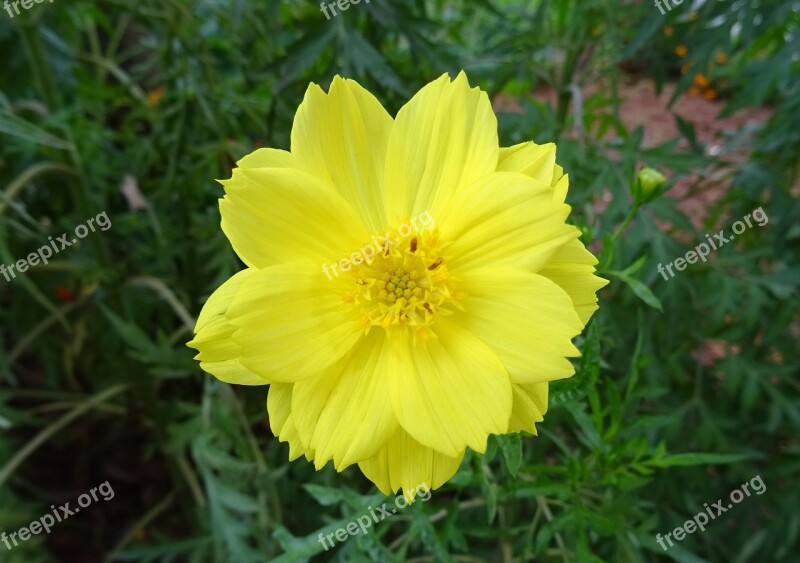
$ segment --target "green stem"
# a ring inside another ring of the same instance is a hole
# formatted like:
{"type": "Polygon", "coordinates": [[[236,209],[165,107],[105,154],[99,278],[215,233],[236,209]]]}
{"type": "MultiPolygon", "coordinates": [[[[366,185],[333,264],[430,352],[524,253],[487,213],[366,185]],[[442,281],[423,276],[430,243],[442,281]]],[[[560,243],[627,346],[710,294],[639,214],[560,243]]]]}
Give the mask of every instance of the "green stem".
{"type": "Polygon", "coordinates": [[[641,205],[635,202],[633,206],[622,223],[617,228],[609,240],[606,246],[607,252],[605,258],[602,263],[602,267],[599,269],[599,273],[607,272],[614,255],[613,250],[614,246],[619,238],[636,215],[641,205]]]}
{"type": "MultiPolygon", "coordinates": [[[[54,79],[54,75],[49,66],[38,30],[32,22],[26,21],[19,25],[20,38],[28,57],[35,84],[50,113],[56,112],[62,109],[62,100],[54,79]]],[[[73,201],[85,221],[97,214],[92,212],[86,188],[87,184],[87,178],[82,160],[75,145],[71,131],[68,127],[65,132],[70,145],[69,158],[65,158],[64,154],[58,150],[53,153],[54,160],[59,160],[65,165],[70,166],[77,172],[80,182],[73,179],[68,182],[73,201]]],[[[109,255],[107,247],[102,237],[91,237],[91,245],[96,258],[99,263],[104,265],[109,263],[109,255]]]]}
{"type": "Polygon", "coordinates": [[[49,71],[39,33],[34,25],[29,22],[24,22],[19,25],[19,30],[21,41],[30,61],[35,84],[42,98],[46,103],[51,112],[61,108],[61,101],[58,89],[56,87],[53,78],[53,73],[49,71]]]}
{"type": "Polygon", "coordinates": [[[611,241],[612,243],[616,242],[632,220],[638,211],[640,205],[635,202],[633,206],[623,222],[616,230],[612,236],[611,241]]]}
{"type": "Polygon", "coordinates": [[[558,87],[557,114],[557,119],[558,135],[561,136],[565,130],[569,107],[572,98],[572,94],[569,86],[572,82],[574,74],[582,47],[573,49],[568,47],[560,83],[558,87]]]}

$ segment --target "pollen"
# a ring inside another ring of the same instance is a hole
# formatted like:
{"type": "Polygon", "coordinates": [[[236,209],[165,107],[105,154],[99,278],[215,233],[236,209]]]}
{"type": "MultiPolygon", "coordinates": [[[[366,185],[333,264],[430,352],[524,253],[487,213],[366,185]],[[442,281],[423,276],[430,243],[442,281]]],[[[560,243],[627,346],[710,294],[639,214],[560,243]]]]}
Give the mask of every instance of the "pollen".
{"type": "Polygon", "coordinates": [[[457,291],[457,280],[448,269],[448,257],[443,254],[438,229],[419,232],[413,232],[404,237],[397,231],[390,231],[390,236],[381,239],[380,247],[364,263],[353,268],[349,273],[352,277],[351,290],[343,295],[344,303],[356,313],[367,334],[374,327],[380,327],[390,335],[402,331],[407,331],[422,340],[436,337],[430,329],[439,315],[452,314],[453,309],[463,309],[459,302],[465,296],[457,291]]]}

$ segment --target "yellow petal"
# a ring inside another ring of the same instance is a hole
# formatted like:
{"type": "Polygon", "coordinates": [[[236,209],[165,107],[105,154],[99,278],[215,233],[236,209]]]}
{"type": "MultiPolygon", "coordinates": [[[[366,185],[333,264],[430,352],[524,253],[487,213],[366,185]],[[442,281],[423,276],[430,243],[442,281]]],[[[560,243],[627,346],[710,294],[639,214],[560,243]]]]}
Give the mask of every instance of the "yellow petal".
{"type": "Polygon", "coordinates": [[[554,171],[552,184],[553,188],[553,198],[556,203],[565,203],[569,185],[569,179],[567,174],[564,174],[563,170],[560,166],[556,165],[554,171]]]}
{"type": "Polygon", "coordinates": [[[447,456],[419,443],[400,427],[377,454],[359,463],[359,467],[366,477],[372,481],[385,495],[396,493],[400,488],[409,500],[420,488],[424,491],[436,489],[446,482],[457,472],[464,455],[464,449],[454,457],[447,456]]]}
{"type": "Polygon", "coordinates": [[[501,147],[497,170],[523,173],[547,185],[551,186],[556,159],[556,145],[552,143],[541,145],[531,142],[527,142],[510,147],[501,147]]]}
{"type": "Polygon", "coordinates": [[[361,334],[362,326],[343,311],[341,298],[332,290],[329,282],[314,268],[295,265],[281,265],[255,271],[241,286],[227,313],[228,320],[237,328],[232,337],[241,349],[241,364],[270,382],[294,382],[320,375],[348,353],[361,334]]]}
{"type": "Polygon", "coordinates": [[[489,346],[498,355],[514,383],[532,383],[570,377],[574,372],[573,365],[565,358],[578,356],[579,352],[572,343],[572,339],[580,333],[583,327],[567,294],[553,282],[543,276],[520,270],[488,268],[470,271],[463,279],[460,287],[468,296],[463,300],[464,312],[459,312],[454,318],[489,346]]]}
{"type": "Polygon", "coordinates": [[[488,434],[506,431],[511,410],[511,387],[507,373],[493,351],[461,326],[450,321],[445,317],[440,317],[435,324],[436,339],[413,345],[409,337],[401,334],[393,335],[388,385],[395,413],[401,425],[414,439],[451,457],[457,456],[467,446],[484,453],[488,434]]]}
{"type": "Polygon", "coordinates": [[[512,413],[509,425],[508,432],[526,431],[537,436],[535,423],[542,421],[547,410],[548,394],[548,382],[525,384],[513,384],[513,402],[512,413]]]}
{"type": "Polygon", "coordinates": [[[355,82],[336,76],[333,81],[328,94],[315,84],[310,85],[295,117],[291,137],[291,146],[298,168],[308,171],[338,191],[341,196],[356,207],[364,224],[374,233],[386,226],[383,182],[388,141],[394,122],[376,98],[355,82]]]}
{"type": "Polygon", "coordinates": [[[270,427],[274,434],[279,437],[291,415],[291,404],[292,394],[294,383],[276,383],[269,386],[269,390],[267,406],[268,410],[270,427]]]}
{"type": "Polygon", "coordinates": [[[496,118],[487,95],[477,88],[470,89],[466,76],[463,72],[452,83],[446,74],[421,89],[399,112],[389,142],[385,184],[387,189],[388,219],[394,222],[429,211],[436,217],[437,210],[445,209],[461,188],[495,170],[499,151],[496,118]]]}
{"type": "Polygon", "coordinates": [[[548,184],[538,182],[520,173],[496,172],[474,183],[464,190],[464,196],[434,218],[441,226],[443,239],[454,241],[447,248],[447,254],[452,257],[448,264],[451,270],[461,273],[465,270],[489,266],[504,266],[537,271],[546,264],[553,254],[567,242],[579,236],[579,230],[564,223],[570,208],[566,205],[552,201],[552,190],[548,184]]]}
{"type": "Polygon", "coordinates": [[[296,166],[293,156],[287,151],[269,148],[261,148],[242,158],[237,164],[241,168],[295,168],[296,166]]]}
{"type": "Polygon", "coordinates": [[[233,276],[213,293],[206,302],[198,318],[195,329],[196,337],[186,345],[198,350],[199,354],[194,358],[200,361],[201,368],[224,382],[245,385],[264,385],[268,382],[240,364],[239,358],[242,352],[232,338],[235,328],[225,316],[232,301],[245,281],[254,274],[254,270],[246,269],[233,276]]]}
{"type": "Polygon", "coordinates": [[[353,208],[337,193],[313,177],[296,169],[284,168],[236,168],[230,180],[222,182],[226,189],[226,197],[220,201],[223,230],[239,256],[248,266],[260,268],[283,263],[303,263],[312,265],[320,271],[323,263],[338,261],[369,236],[353,208]]]}
{"type": "Polygon", "coordinates": [[[584,327],[598,307],[596,291],[608,284],[607,280],[594,275],[597,260],[585,247],[580,240],[575,239],[566,244],[557,251],[546,265],[539,273],[559,285],[570,297],[584,327]]]}
{"type": "MultiPolygon", "coordinates": [[[[606,280],[594,276],[594,265],[598,264],[594,256],[586,250],[583,244],[577,238],[563,245],[552,255],[543,269],[537,272],[554,281],[568,293],[583,324],[587,323],[594,311],[598,309],[596,292],[607,284],[606,280]]],[[[520,172],[536,179],[549,182],[552,186],[554,203],[563,203],[567,195],[569,180],[562,167],[555,163],[555,145],[551,143],[546,145],[537,145],[533,143],[523,143],[509,148],[501,148],[498,170],[503,170],[520,172]]]]}
{"type": "Polygon", "coordinates": [[[291,411],[292,393],[294,384],[288,383],[276,383],[270,385],[267,405],[271,429],[274,435],[278,437],[280,442],[288,442],[290,449],[290,462],[304,454],[309,462],[314,460],[314,452],[307,447],[301,440],[294,423],[291,411]]]}
{"type": "Polygon", "coordinates": [[[552,143],[541,145],[531,142],[527,142],[510,147],[504,147],[500,149],[500,156],[497,169],[501,171],[519,172],[552,186],[553,192],[553,198],[556,203],[564,203],[567,194],[568,184],[568,176],[564,174],[563,168],[556,164],[556,145],[552,143]]]}
{"type": "Polygon", "coordinates": [[[397,429],[398,425],[386,387],[389,362],[389,349],[386,333],[375,330],[359,342],[345,362],[336,365],[336,371],[331,370],[323,376],[294,384],[292,403],[293,419],[304,443],[315,452],[316,466],[318,470],[332,458],[337,471],[342,471],[345,467],[376,454],[397,429]]]}

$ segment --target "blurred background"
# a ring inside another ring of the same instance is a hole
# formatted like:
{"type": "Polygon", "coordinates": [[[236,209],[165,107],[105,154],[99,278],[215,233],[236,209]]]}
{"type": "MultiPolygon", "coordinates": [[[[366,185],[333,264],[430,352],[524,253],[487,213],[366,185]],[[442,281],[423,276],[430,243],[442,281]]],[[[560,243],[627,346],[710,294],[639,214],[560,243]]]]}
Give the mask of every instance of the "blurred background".
{"type": "Polygon", "coordinates": [[[800,392],[800,182],[800,2],[793,0],[686,0],[682,4],[611,0],[365,0],[329,16],[312,0],[21,1],[0,9],[0,262],[7,267],[87,222],[110,223],[8,280],[0,277],[0,529],[9,535],[102,485],[114,490],[51,529],[0,551],[0,562],[221,561],[553,561],[799,561],[800,392]],[[336,73],[359,80],[394,113],[419,88],[442,73],[462,70],[494,100],[503,144],[557,141],[558,159],[570,175],[571,220],[582,229],[610,285],[600,292],[601,308],[581,339],[576,378],[552,385],[549,412],[537,436],[493,438],[486,456],[468,454],[457,476],[431,497],[326,552],[317,539],[387,500],[355,469],[315,471],[305,460],[288,463],[288,446],[271,436],[264,388],[230,387],[201,372],[186,344],[206,296],[242,267],[221,231],[217,200],[236,160],[260,146],[288,149],[292,117],[310,81],[326,87],[336,73]],[[758,475],[766,487],[665,551],[655,540],[758,475]],[[711,255],[667,280],[657,271],[759,207],[769,217],[711,255]],[[659,170],[668,180],[658,191],[643,193],[634,178],[643,166],[659,170]]]}

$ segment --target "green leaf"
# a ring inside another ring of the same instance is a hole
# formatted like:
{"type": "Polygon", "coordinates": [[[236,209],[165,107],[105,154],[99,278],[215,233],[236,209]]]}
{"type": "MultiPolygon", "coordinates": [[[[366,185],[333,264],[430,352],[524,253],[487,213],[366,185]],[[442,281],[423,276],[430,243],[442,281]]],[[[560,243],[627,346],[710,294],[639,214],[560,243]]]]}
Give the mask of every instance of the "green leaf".
{"type": "Polygon", "coordinates": [[[519,433],[495,436],[500,446],[508,471],[512,476],[516,477],[518,470],[522,463],[522,439],[519,433]]]}
{"type": "Polygon", "coordinates": [[[613,275],[628,285],[637,297],[638,297],[648,305],[653,308],[663,312],[663,307],[660,301],[650,289],[649,287],[639,280],[636,279],[629,276],[623,272],[607,272],[611,275],[613,275]]]}
{"type": "Polygon", "coordinates": [[[346,497],[345,493],[342,489],[312,484],[306,484],[302,486],[317,502],[323,506],[330,506],[345,501],[346,497]]]}
{"type": "Polygon", "coordinates": [[[582,348],[581,362],[574,377],[550,383],[549,398],[548,404],[552,407],[565,403],[582,399],[590,389],[594,388],[599,377],[600,369],[600,330],[597,322],[592,322],[588,327],[585,341],[582,348]]]}
{"type": "Polygon", "coordinates": [[[0,133],[4,133],[24,140],[34,144],[42,145],[52,147],[58,149],[69,149],[74,148],[73,145],[52,135],[43,129],[19,117],[10,111],[6,110],[0,110],[0,133]]]}
{"type": "Polygon", "coordinates": [[[667,456],[659,459],[654,460],[649,464],[659,467],[688,466],[715,464],[726,464],[735,463],[759,457],[758,455],[752,454],[726,454],[704,453],[681,453],[667,456]]]}

